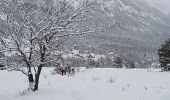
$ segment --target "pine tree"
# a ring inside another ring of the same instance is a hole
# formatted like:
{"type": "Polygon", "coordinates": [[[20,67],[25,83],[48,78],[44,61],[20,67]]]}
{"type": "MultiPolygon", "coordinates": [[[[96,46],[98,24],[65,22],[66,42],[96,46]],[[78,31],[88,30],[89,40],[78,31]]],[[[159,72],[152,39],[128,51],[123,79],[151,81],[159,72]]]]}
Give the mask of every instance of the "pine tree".
{"type": "Polygon", "coordinates": [[[159,67],[163,68],[164,71],[170,71],[170,65],[169,67],[170,63],[170,39],[169,39],[166,41],[165,42],[158,51],[159,61],[161,66],[159,67]]]}

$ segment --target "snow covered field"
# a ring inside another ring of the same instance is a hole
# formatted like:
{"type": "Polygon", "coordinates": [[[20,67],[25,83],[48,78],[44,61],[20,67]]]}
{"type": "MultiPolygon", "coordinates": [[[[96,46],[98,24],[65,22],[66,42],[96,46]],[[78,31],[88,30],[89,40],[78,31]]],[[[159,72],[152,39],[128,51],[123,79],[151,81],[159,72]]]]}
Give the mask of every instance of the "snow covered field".
{"type": "Polygon", "coordinates": [[[170,72],[164,72],[150,71],[143,69],[93,69],[85,70],[84,72],[80,72],[78,73],[74,76],[69,76],[51,75],[51,68],[45,68],[43,71],[41,76],[39,90],[34,93],[28,93],[23,95],[23,90],[27,88],[27,79],[24,75],[19,72],[0,71],[0,100],[170,100],[170,72]]]}

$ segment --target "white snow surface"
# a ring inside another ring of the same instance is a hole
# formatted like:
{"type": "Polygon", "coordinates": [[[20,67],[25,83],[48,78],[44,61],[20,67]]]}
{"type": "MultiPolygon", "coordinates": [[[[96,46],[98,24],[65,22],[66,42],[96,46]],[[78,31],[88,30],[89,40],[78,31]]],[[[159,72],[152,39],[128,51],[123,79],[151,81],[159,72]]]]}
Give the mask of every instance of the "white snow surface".
{"type": "Polygon", "coordinates": [[[107,68],[99,69],[101,68],[95,69],[93,69],[83,70],[75,75],[73,76],[69,76],[51,75],[52,68],[44,68],[40,79],[40,83],[39,90],[35,92],[31,92],[24,94],[23,95],[24,91],[28,86],[27,79],[24,75],[19,72],[14,72],[16,71],[11,72],[5,71],[0,71],[0,100],[170,100],[170,72],[158,72],[157,70],[135,69],[111,69],[107,68]]]}

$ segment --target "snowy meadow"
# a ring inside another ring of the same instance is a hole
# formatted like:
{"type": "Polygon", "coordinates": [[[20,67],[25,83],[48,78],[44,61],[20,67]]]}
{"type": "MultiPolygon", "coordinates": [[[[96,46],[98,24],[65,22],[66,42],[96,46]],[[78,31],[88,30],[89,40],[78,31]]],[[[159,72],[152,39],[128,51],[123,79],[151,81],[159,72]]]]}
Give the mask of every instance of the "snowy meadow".
{"type": "Polygon", "coordinates": [[[9,72],[5,70],[0,72],[0,81],[1,79],[0,86],[0,100],[170,100],[170,72],[159,72],[158,70],[138,69],[115,69],[105,68],[83,69],[78,72],[73,76],[52,75],[53,68],[44,68],[40,77],[41,82],[38,91],[34,92],[25,92],[28,87],[27,79],[24,75],[19,72],[13,71],[14,72],[9,72]]]}

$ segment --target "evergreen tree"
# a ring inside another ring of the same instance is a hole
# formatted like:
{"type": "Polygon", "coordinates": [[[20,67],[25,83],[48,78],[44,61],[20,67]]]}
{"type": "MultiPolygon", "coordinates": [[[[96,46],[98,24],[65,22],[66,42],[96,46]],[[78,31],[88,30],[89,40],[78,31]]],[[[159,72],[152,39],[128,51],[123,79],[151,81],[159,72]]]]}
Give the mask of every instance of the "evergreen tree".
{"type": "Polygon", "coordinates": [[[165,42],[158,51],[160,65],[162,66],[159,66],[163,68],[163,70],[168,71],[170,71],[170,39],[169,39],[166,41],[165,42]]]}

